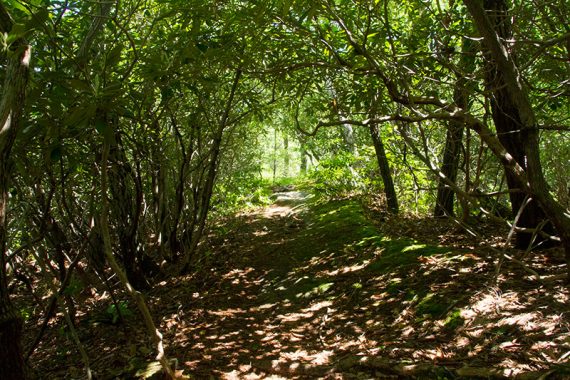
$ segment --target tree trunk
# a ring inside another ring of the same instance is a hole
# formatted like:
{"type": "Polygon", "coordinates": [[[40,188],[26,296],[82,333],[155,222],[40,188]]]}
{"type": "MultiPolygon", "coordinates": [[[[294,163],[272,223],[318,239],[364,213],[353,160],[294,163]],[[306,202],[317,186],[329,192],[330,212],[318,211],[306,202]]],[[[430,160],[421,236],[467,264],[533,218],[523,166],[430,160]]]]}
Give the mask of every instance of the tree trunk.
{"type": "MultiPolygon", "coordinates": [[[[493,119],[499,140],[508,152],[525,171],[528,165],[526,152],[529,145],[538,144],[537,138],[529,138],[529,131],[525,129],[519,110],[506,83],[506,79],[503,72],[499,67],[492,54],[486,53],[485,79],[487,91],[491,94],[490,101],[493,119]]],[[[504,41],[512,38],[511,19],[508,14],[508,7],[505,0],[485,0],[484,5],[487,15],[497,37],[504,41]]],[[[523,228],[535,229],[547,219],[545,213],[536,200],[532,200],[524,209],[518,221],[517,226],[523,228]]],[[[506,174],[507,184],[509,188],[512,214],[516,215],[525,202],[526,194],[522,191],[523,185],[515,175],[507,171],[506,174]]],[[[516,248],[525,249],[531,244],[532,234],[519,231],[516,235],[516,248]]],[[[548,224],[545,229],[547,233],[553,233],[552,225],[548,224]]],[[[516,59],[514,52],[509,52],[510,59],[516,59]]],[[[545,240],[537,236],[537,241],[545,240]]]]}
{"type": "Polygon", "coordinates": [[[182,248],[178,235],[182,214],[186,204],[185,193],[185,189],[187,185],[187,180],[190,170],[189,166],[195,149],[195,136],[197,128],[192,125],[188,143],[188,152],[184,142],[182,135],[174,118],[172,120],[172,124],[179,143],[182,159],[178,175],[175,193],[175,202],[173,210],[173,216],[172,225],[168,241],[168,246],[170,254],[170,259],[172,259],[182,248]]]}
{"type": "MultiPolygon", "coordinates": [[[[447,131],[446,143],[444,151],[443,160],[441,171],[451,182],[456,182],[457,176],[460,153],[460,148],[463,132],[463,127],[462,123],[453,121],[450,124],[447,131]]],[[[443,181],[439,180],[437,190],[436,202],[434,212],[435,217],[455,216],[454,203],[455,194],[443,181]]]]}
{"type": "Polygon", "coordinates": [[[220,150],[224,132],[228,124],[230,114],[239,83],[242,75],[242,70],[237,68],[228,99],[213,140],[211,149],[209,167],[208,165],[205,182],[201,190],[196,211],[196,222],[192,224],[192,229],[185,232],[185,240],[189,241],[188,248],[182,257],[180,263],[180,271],[185,273],[189,268],[190,262],[196,250],[203,233],[205,226],[210,206],[210,203],[219,164],[220,150]]]}
{"type": "Polygon", "coordinates": [[[153,320],[145,300],[141,293],[135,290],[130,284],[126,274],[120,267],[115,259],[111,242],[108,217],[109,213],[109,201],[107,196],[109,175],[108,171],[110,152],[110,146],[108,142],[104,142],[103,146],[101,170],[101,179],[102,207],[100,219],[101,236],[104,244],[104,249],[105,255],[110,266],[127,292],[135,302],[143,318],[147,331],[156,347],[157,351],[156,359],[160,362],[164,372],[164,379],[175,379],[176,377],[168,359],[164,351],[163,342],[163,336],[157,328],[153,320]]]}
{"type": "Polygon", "coordinates": [[[173,228],[170,224],[170,219],[171,213],[169,209],[169,195],[167,183],[167,175],[168,165],[166,165],[166,158],[161,146],[160,135],[160,128],[158,120],[153,120],[151,127],[152,145],[150,151],[151,158],[152,186],[154,218],[156,231],[158,238],[159,249],[161,256],[165,256],[166,249],[170,245],[169,241],[173,228]]]}
{"type": "MultiPolygon", "coordinates": [[[[342,126],[342,135],[347,151],[350,152],[353,156],[357,156],[358,152],[355,141],[353,128],[351,124],[345,123],[342,126]]],[[[339,117],[341,121],[346,119],[343,114],[339,112],[339,117]]]]}
{"type": "MultiPolygon", "coordinates": [[[[24,39],[19,38],[10,45],[10,51],[0,105],[0,380],[26,379],[21,343],[22,318],[19,312],[11,302],[9,295],[7,273],[6,269],[8,228],[7,221],[11,165],[10,159],[11,151],[19,129],[24,108],[26,88],[29,75],[29,65],[31,54],[31,48],[24,39]]],[[[0,32],[7,35],[12,29],[13,21],[1,2],[0,4],[0,32]]]]}
{"type": "MultiPolygon", "coordinates": [[[[111,210],[114,220],[119,243],[119,256],[130,283],[137,289],[142,289],[148,287],[144,272],[142,268],[142,254],[139,250],[137,236],[141,207],[139,203],[143,200],[135,196],[133,189],[133,173],[126,156],[119,131],[114,133],[114,140],[110,148],[109,161],[110,165],[109,178],[109,185],[112,195],[110,202],[111,210]]],[[[116,120],[107,120],[107,122],[117,125],[116,120]]]]}
{"type": "Polygon", "coordinates": [[[284,155],[285,153],[284,160],[284,177],[289,177],[290,158],[289,151],[289,139],[286,132],[283,133],[283,137],[284,155]]]}
{"type": "MultiPolygon", "coordinates": [[[[449,180],[455,183],[457,178],[461,148],[461,144],[463,137],[464,123],[459,120],[451,120],[448,127],[441,171],[449,180]]],[[[434,213],[434,217],[454,216],[454,201],[455,195],[452,189],[440,178],[438,184],[436,202],[434,213]]],[[[460,108],[465,109],[467,106],[467,94],[465,90],[465,79],[461,78],[457,80],[454,96],[455,104],[460,108]]]]}
{"type": "MultiPolygon", "coordinates": [[[[343,123],[341,131],[342,133],[342,137],[346,150],[354,156],[357,156],[358,152],[355,141],[353,128],[351,124],[347,123],[343,123]]],[[[337,114],[340,121],[347,120],[339,105],[336,96],[336,89],[332,88],[331,92],[334,97],[333,100],[333,111],[337,114]]]]}
{"type": "Polygon", "coordinates": [[[377,124],[370,125],[370,131],[376,155],[380,173],[384,184],[384,191],[386,196],[388,211],[394,214],[397,214],[399,210],[399,206],[391,173],[391,169],[388,162],[383,142],[377,124]]]}
{"type": "MultiPolygon", "coordinates": [[[[455,184],[459,167],[459,162],[465,124],[462,120],[451,120],[449,123],[446,138],[446,142],[443,155],[443,161],[441,171],[448,179],[455,184]]],[[[454,203],[455,193],[445,182],[442,178],[439,178],[434,216],[437,217],[454,216],[454,203]]],[[[469,39],[463,37],[459,65],[463,71],[468,73],[475,71],[475,63],[473,42],[469,39]]],[[[467,111],[469,104],[469,92],[467,88],[468,83],[466,78],[459,73],[454,90],[454,102],[456,106],[467,111]]],[[[449,55],[441,58],[447,60],[453,58],[449,55]]],[[[463,212],[468,212],[467,207],[463,212]]],[[[470,180],[466,178],[466,183],[470,180]]],[[[468,186],[465,191],[469,191],[468,186]]]]}
{"type": "Polygon", "coordinates": [[[273,143],[273,148],[272,169],[272,179],[273,185],[276,181],[277,169],[277,155],[278,157],[277,148],[277,129],[274,129],[274,134],[273,139],[274,139],[273,143]]]}
{"type": "Polygon", "coordinates": [[[308,155],[305,147],[303,143],[301,143],[300,162],[300,173],[304,176],[307,172],[308,165],[308,161],[307,157],[308,155]]]}
{"type": "Polygon", "coordinates": [[[501,159],[504,166],[520,183],[522,188],[538,202],[558,231],[566,256],[568,274],[570,279],[570,216],[565,208],[560,205],[551,195],[541,167],[537,126],[533,108],[523,86],[518,69],[511,56],[498,37],[493,25],[488,18],[480,2],[476,0],[464,0],[471,15],[504,80],[506,90],[519,117],[522,136],[525,140],[523,156],[526,160],[526,167],[520,164],[507,152],[502,144],[496,144],[491,133],[487,130],[485,125],[476,125],[476,130],[497,156],[501,159]]]}

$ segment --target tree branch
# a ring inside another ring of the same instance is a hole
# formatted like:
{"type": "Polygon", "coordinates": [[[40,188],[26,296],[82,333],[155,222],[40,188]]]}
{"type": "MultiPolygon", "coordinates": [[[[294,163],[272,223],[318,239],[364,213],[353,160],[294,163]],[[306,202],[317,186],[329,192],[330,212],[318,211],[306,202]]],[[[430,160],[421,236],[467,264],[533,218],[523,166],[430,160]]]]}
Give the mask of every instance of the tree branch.
{"type": "Polygon", "coordinates": [[[297,128],[302,134],[309,136],[315,136],[318,132],[320,128],[325,127],[338,126],[346,124],[366,127],[375,124],[380,124],[392,121],[399,121],[412,123],[435,119],[438,120],[445,120],[456,119],[460,113],[457,112],[439,112],[435,113],[431,113],[426,115],[411,116],[396,114],[362,120],[357,120],[347,119],[331,121],[322,121],[317,124],[313,131],[309,132],[305,131],[297,124],[297,128]]]}

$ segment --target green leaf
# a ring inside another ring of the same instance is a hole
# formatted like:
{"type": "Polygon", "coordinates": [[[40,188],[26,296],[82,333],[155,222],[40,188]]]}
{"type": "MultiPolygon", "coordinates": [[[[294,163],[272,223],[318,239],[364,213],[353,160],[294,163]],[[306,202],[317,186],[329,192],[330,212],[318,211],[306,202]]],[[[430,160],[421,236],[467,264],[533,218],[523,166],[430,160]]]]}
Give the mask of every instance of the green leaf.
{"type": "Polygon", "coordinates": [[[98,133],[102,135],[104,138],[105,142],[109,143],[113,143],[114,141],[114,136],[113,131],[111,126],[103,120],[100,119],[95,122],[95,127],[98,133]]]}
{"type": "Polygon", "coordinates": [[[62,148],[59,144],[58,146],[53,147],[50,153],[50,158],[52,162],[56,162],[61,160],[62,156],[62,148]]]}
{"type": "Polygon", "coordinates": [[[29,30],[29,29],[26,24],[16,23],[12,25],[8,38],[8,42],[10,43],[16,40],[25,36],[29,30]]]}
{"type": "Polygon", "coordinates": [[[46,8],[42,8],[33,15],[27,23],[26,25],[29,30],[37,30],[41,29],[45,31],[52,32],[52,30],[49,23],[51,15],[46,8]]]}
{"type": "Polygon", "coordinates": [[[114,98],[121,94],[123,92],[122,83],[118,82],[114,82],[116,83],[112,83],[104,88],[102,91],[102,96],[105,98],[114,98]]]}
{"type": "Polygon", "coordinates": [[[281,9],[281,15],[282,17],[286,17],[288,14],[291,8],[293,0],[284,0],[281,9]]]}
{"type": "Polygon", "coordinates": [[[71,111],[68,115],[64,120],[64,125],[69,126],[74,126],[80,124],[82,124],[87,121],[90,113],[90,107],[85,107],[79,106],[69,110],[71,111]]]}
{"type": "Polygon", "coordinates": [[[95,123],[95,127],[97,131],[98,132],[103,135],[105,131],[106,127],[107,129],[107,124],[102,120],[97,120],[95,123]]]}
{"type": "Polygon", "coordinates": [[[138,378],[147,379],[159,373],[162,369],[161,363],[157,361],[155,362],[148,363],[148,364],[145,368],[138,370],[135,375],[138,378]]]}
{"type": "Polygon", "coordinates": [[[69,79],[68,81],[68,85],[73,89],[77,90],[80,92],[90,92],[91,88],[88,83],[82,80],[76,79],[69,79]]]}
{"type": "Polygon", "coordinates": [[[120,62],[121,56],[122,50],[123,50],[121,45],[117,45],[108,53],[107,58],[107,65],[110,67],[114,66],[120,62]]]}
{"type": "Polygon", "coordinates": [[[11,0],[7,0],[7,2],[10,6],[23,12],[27,14],[28,16],[30,13],[30,11],[25,6],[20,3],[20,1],[11,0]]]}

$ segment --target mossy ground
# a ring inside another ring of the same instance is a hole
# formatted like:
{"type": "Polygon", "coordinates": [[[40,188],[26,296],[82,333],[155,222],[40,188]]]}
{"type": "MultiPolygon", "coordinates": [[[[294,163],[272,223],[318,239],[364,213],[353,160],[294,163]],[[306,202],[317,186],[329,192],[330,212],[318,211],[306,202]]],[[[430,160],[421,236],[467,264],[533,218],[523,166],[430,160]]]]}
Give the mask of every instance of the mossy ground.
{"type": "MultiPolygon", "coordinates": [[[[163,281],[146,295],[164,337],[168,356],[177,360],[179,370],[197,379],[206,378],[239,379],[243,378],[304,379],[435,378],[440,379],[468,377],[465,372],[493,379],[493,373],[506,374],[553,370],[550,377],[563,376],[564,365],[555,363],[568,352],[567,309],[568,290],[558,281],[531,288],[522,269],[504,264],[500,286],[488,287],[495,274],[494,262],[488,259],[488,252],[437,244],[386,233],[356,199],[326,201],[312,197],[303,204],[278,204],[252,212],[248,211],[218,224],[203,246],[209,257],[195,275],[163,281]]],[[[129,317],[123,325],[108,325],[95,329],[79,324],[80,339],[85,342],[98,378],[142,378],[155,363],[153,350],[139,320],[129,317]]],[[[80,375],[82,370],[71,341],[55,334],[37,351],[43,355],[36,362],[44,375],[54,379],[80,375]]],[[[546,261],[541,270],[551,270],[557,265],[546,261]]]]}

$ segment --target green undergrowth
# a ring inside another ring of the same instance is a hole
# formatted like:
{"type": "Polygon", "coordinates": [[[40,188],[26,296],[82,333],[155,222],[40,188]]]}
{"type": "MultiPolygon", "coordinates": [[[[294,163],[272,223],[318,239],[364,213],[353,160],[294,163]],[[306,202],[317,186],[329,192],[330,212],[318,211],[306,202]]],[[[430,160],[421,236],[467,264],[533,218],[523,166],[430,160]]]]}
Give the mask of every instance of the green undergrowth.
{"type": "Polygon", "coordinates": [[[448,248],[426,244],[408,239],[393,239],[388,236],[383,236],[370,219],[359,201],[355,199],[327,200],[317,198],[308,201],[305,216],[306,226],[295,239],[291,239],[289,248],[298,266],[295,270],[292,282],[280,288],[279,296],[299,300],[317,298],[333,299],[349,294],[353,301],[363,294],[367,294],[369,284],[376,284],[394,299],[414,306],[416,320],[420,322],[427,319],[442,319],[446,328],[452,329],[462,325],[463,320],[453,308],[456,300],[444,294],[435,294],[429,291],[429,287],[419,286],[411,280],[416,276],[420,276],[427,281],[438,281],[434,278],[428,279],[425,272],[425,258],[430,257],[446,262],[453,262],[459,254],[448,248]]]}
{"type": "Polygon", "coordinates": [[[306,188],[308,185],[302,177],[284,177],[273,179],[244,176],[236,176],[232,181],[225,183],[218,182],[212,199],[212,209],[211,211],[213,216],[225,216],[233,214],[240,211],[267,206],[273,202],[272,197],[275,190],[281,188],[288,188],[292,187],[296,189],[306,188]]]}
{"type": "MultiPolygon", "coordinates": [[[[448,248],[424,244],[411,240],[394,240],[389,237],[381,235],[371,220],[368,219],[360,202],[354,199],[333,200],[327,201],[319,199],[309,202],[310,214],[306,232],[303,241],[311,241],[324,247],[319,253],[324,254],[329,253],[335,256],[350,255],[370,260],[366,270],[381,273],[385,273],[395,268],[417,264],[420,256],[426,257],[437,254],[446,254],[450,253],[448,248]]],[[[301,257],[316,253],[311,244],[305,245],[305,249],[301,249],[297,254],[301,257]]]]}

